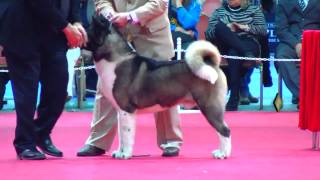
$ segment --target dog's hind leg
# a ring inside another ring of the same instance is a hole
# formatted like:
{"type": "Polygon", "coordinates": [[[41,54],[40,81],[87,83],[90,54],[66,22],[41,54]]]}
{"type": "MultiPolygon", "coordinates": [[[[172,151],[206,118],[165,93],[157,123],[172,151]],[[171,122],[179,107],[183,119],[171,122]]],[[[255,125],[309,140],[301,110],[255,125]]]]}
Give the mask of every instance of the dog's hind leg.
{"type": "Polygon", "coordinates": [[[213,151],[212,154],[215,158],[219,159],[223,159],[229,157],[231,153],[231,139],[230,130],[224,120],[224,103],[219,103],[217,99],[208,98],[208,99],[203,102],[204,103],[198,103],[199,107],[211,126],[215,128],[217,132],[220,142],[219,148],[213,151]]]}
{"type": "Polygon", "coordinates": [[[124,111],[120,110],[119,112],[118,110],[118,120],[119,126],[118,124],[119,135],[118,133],[119,139],[119,145],[118,150],[117,150],[112,153],[112,157],[116,158],[117,159],[128,159],[132,157],[133,145],[134,147],[135,134],[136,124],[135,113],[128,113],[124,111]]]}

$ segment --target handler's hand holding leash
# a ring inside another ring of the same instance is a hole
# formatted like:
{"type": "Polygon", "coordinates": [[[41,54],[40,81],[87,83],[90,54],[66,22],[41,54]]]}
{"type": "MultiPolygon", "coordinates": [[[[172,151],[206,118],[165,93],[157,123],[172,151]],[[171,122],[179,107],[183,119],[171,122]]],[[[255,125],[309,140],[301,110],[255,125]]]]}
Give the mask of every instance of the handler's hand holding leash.
{"type": "Polygon", "coordinates": [[[88,37],[87,39],[87,35],[84,29],[81,24],[73,25],[69,23],[63,30],[64,33],[67,39],[69,47],[72,48],[81,47],[81,46],[86,44],[88,37]]]}
{"type": "Polygon", "coordinates": [[[82,36],[82,41],[81,46],[84,46],[85,48],[87,41],[88,43],[88,38],[86,30],[84,28],[81,23],[77,22],[76,21],[73,25],[76,27],[81,34],[82,36]]]}

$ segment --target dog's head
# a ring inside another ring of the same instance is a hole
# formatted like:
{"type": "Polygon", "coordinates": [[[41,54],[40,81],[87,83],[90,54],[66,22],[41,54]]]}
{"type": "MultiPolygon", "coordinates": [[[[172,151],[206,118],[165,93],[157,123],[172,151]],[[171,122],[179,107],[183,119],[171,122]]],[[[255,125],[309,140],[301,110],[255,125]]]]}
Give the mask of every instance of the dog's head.
{"type": "Polygon", "coordinates": [[[91,23],[88,31],[88,35],[89,41],[87,45],[87,49],[93,52],[93,56],[95,61],[100,61],[101,59],[105,59],[109,61],[113,61],[117,59],[116,58],[112,58],[117,54],[124,54],[129,51],[131,51],[131,50],[128,46],[127,42],[122,36],[122,35],[114,25],[102,15],[97,15],[92,17],[92,23],[91,23]]]}
{"type": "Polygon", "coordinates": [[[94,52],[100,46],[102,46],[104,42],[107,35],[111,33],[112,23],[101,15],[96,15],[92,17],[92,22],[88,30],[88,35],[89,41],[87,45],[87,49],[94,52]]]}

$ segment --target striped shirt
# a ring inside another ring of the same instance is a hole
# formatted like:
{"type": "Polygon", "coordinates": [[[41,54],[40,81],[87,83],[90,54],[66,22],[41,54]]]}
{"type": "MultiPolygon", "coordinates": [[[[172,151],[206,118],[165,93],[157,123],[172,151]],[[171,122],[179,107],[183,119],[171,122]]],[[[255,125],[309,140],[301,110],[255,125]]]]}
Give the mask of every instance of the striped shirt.
{"type": "Polygon", "coordinates": [[[220,21],[226,24],[232,23],[235,22],[241,24],[246,24],[249,26],[249,30],[246,32],[236,32],[239,33],[244,34],[244,33],[257,36],[266,36],[267,34],[267,28],[264,15],[263,14],[259,6],[251,5],[244,9],[238,8],[240,9],[232,9],[228,7],[227,3],[222,6],[212,13],[211,18],[210,16],[208,27],[205,33],[206,39],[210,40],[214,39],[215,25],[220,21]]]}

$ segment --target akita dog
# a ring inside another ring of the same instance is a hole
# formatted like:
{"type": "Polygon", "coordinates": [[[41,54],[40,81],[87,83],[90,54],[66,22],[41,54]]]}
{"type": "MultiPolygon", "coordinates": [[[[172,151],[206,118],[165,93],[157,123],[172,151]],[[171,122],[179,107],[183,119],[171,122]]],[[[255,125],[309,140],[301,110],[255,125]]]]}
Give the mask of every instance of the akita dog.
{"type": "Polygon", "coordinates": [[[226,77],[219,67],[220,61],[220,54],[216,47],[207,41],[197,41],[191,44],[186,51],[185,60],[177,61],[157,61],[153,59],[141,56],[135,52],[114,26],[108,20],[101,16],[95,16],[93,20],[91,28],[88,33],[90,39],[88,49],[92,50],[98,75],[100,76],[103,95],[108,98],[113,105],[118,111],[119,135],[119,146],[118,150],[113,152],[113,158],[126,159],[132,157],[133,148],[135,136],[135,114],[142,112],[155,112],[167,109],[178,104],[197,105],[209,123],[217,132],[220,142],[219,148],[211,153],[216,158],[223,159],[229,157],[231,152],[231,141],[230,130],[224,121],[225,103],[227,88],[226,77]]]}

